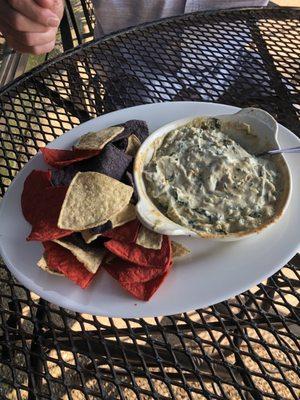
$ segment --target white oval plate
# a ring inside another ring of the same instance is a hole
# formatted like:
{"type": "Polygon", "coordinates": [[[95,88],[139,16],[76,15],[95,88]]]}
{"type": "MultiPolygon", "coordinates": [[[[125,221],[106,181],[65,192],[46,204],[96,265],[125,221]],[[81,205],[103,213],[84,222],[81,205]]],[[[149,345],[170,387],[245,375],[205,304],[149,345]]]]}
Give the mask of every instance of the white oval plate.
{"type": "MultiPolygon", "coordinates": [[[[84,291],[65,278],[50,275],[35,266],[42,254],[42,245],[37,242],[26,242],[26,237],[30,231],[30,226],[23,217],[20,204],[20,200],[24,180],[33,169],[48,169],[39,152],[19,173],[7,191],[1,203],[0,214],[0,250],[4,260],[13,275],[25,286],[45,299],[60,306],[79,312],[112,317],[144,317],[168,315],[205,307],[227,299],[244,291],[263,281],[288,262],[300,247],[300,186],[296,183],[300,181],[299,154],[288,154],[286,158],[292,175],[293,187],[292,194],[288,208],[279,222],[257,236],[236,242],[212,242],[204,239],[181,237],[175,238],[191,250],[191,255],[176,261],[173,269],[163,284],[150,301],[146,302],[139,301],[131,297],[105,272],[101,271],[89,288],[84,291]]],[[[144,105],[121,110],[91,120],[66,133],[51,143],[48,147],[67,149],[83,134],[91,130],[100,129],[132,119],[141,119],[147,121],[151,132],[173,120],[196,115],[210,115],[229,114],[239,111],[236,107],[218,104],[194,102],[170,102],[144,105]]],[[[281,147],[298,146],[300,141],[291,131],[279,125],[278,139],[281,147]]]]}

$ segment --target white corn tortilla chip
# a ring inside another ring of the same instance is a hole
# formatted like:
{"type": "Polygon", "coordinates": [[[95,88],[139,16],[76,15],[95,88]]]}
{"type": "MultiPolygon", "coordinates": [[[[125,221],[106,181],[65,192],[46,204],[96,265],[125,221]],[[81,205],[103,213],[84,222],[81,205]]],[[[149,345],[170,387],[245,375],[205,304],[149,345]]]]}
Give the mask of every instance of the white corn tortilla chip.
{"type": "Polygon", "coordinates": [[[129,203],[128,205],[123,208],[120,212],[114,215],[110,218],[113,228],[115,228],[124,224],[135,219],[136,217],[136,209],[134,204],[129,203]]]}
{"type": "Polygon", "coordinates": [[[98,248],[87,246],[89,245],[85,244],[81,247],[72,242],[68,240],[68,237],[65,238],[54,240],[54,242],[67,249],[76,257],[78,261],[82,263],[89,272],[95,274],[100,266],[105,255],[105,248],[97,247],[98,248]]]}
{"type": "Polygon", "coordinates": [[[46,260],[43,255],[40,260],[37,262],[37,266],[39,267],[46,272],[47,272],[54,275],[63,276],[63,274],[59,272],[53,270],[48,267],[46,260]]]}
{"type": "Polygon", "coordinates": [[[141,141],[139,139],[136,135],[133,134],[128,137],[128,141],[127,146],[125,153],[134,157],[137,153],[138,150],[141,145],[141,141]]]}
{"type": "Polygon", "coordinates": [[[89,244],[95,240],[100,236],[101,236],[101,233],[93,233],[88,230],[84,230],[86,231],[82,231],[81,234],[84,240],[87,244],[89,244]]]}
{"type": "Polygon", "coordinates": [[[80,138],[74,147],[77,149],[86,150],[99,150],[103,148],[106,144],[112,140],[117,136],[124,131],[124,127],[120,126],[112,126],[114,127],[109,127],[96,132],[90,132],[80,137],[80,138]]]}
{"type": "Polygon", "coordinates": [[[150,230],[144,226],[141,226],[139,230],[137,238],[136,243],[137,244],[143,247],[151,249],[155,249],[157,250],[161,248],[163,237],[162,235],[157,233],[150,230]]]}
{"type": "Polygon", "coordinates": [[[171,240],[172,253],[173,257],[181,257],[186,255],[190,253],[190,250],[185,247],[179,243],[172,241],[171,240]]]}
{"type": "MultiPolygon", "coordinates": [[[[136,210],[134,205],[130,203],[123,209],[123,210],[110,218],[111,224],[112,222],[112,227],[115,228],[133,220],[136,218],[136,210]]],[[[94,233],[89,231],[91,230],[86,230],[81,232],[83,238],[87,244],[91,243],[93,241],[98,237],[101,236],[101,233],[94,233]]]]}
{"type": "Polygon", "coordinates": [[[61,209],[58,221],[58,227],[62,229],[66,229],[74,231],[82,231],[86,229],[98,226],[104,223],[114,215],[121,211],[129,202],[133,192],[133,188],[120,182],[115,179],[96,172],[78,172],[73,179],[69,187],[61,209]]]}

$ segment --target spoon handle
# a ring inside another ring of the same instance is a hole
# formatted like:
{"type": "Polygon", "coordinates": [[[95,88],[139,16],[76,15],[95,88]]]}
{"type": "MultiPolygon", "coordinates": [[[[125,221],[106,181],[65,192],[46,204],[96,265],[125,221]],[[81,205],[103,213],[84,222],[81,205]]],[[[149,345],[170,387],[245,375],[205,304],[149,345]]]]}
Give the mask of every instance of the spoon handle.
{"type": "Polygon", "coordinates": [[[281,149],[271,150],[266,152],[267,154],[271,154],[288,153],[300,153],[300,146],[296,146],[296,147],[281,149]]]}
{"type": "Polygon", "coordinates": [[[266,155],[270,155],[284,153],[300,153],[300,146],[298,146],[294,147],[281,149],[277,149],[265,151],[261,153],[256,155],[258,157],[266,155]]]}

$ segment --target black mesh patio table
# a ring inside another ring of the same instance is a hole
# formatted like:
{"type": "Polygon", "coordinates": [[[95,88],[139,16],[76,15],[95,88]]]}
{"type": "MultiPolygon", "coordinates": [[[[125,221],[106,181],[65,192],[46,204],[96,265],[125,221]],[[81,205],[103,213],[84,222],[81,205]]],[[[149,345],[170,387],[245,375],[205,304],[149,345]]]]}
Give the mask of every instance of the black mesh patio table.
{"type": "MultiPolygon", "coordinates": [[[[284,267],[266,281],[236,297],[210,307],[178,315],[143,319],[113,319],[76,313],[49,303],[30,292],[15,280],[4,265],[0,266],[0,398],[13,399],[300,399],[299,291],[300,283],[300,256],[296,255],[284,267]]],[[[4,88],[0,93],[0,170],[1,196],[5,192],[15,175],[41,147],[78,124],[108,112],[138,104],[176,100],[211,101],[244,107],[255,106],[270,112],[278,121],[299,135],[300,95],[300,10],[280,8],[199,13],[174,18],[128,30],[79,47],[41,66],[4,88]]]]}

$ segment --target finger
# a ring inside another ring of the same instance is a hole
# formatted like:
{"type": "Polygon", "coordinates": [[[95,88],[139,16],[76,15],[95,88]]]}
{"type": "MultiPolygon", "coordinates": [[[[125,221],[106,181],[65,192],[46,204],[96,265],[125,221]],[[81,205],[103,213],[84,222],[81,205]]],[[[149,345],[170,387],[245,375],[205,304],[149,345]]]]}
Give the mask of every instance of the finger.
{"type": "Polygon", "coordinates": [[[64,7],[64,1],[62,0],[33,0],[41,7],[47,8],[49,9],[57,15],[59,19],[61,19],[63,15],[64,7]]]}
{"type": "Polygon", "coordinates": [[[57,29],[56,28],[53,28],[49,29],[45,32],[41,33],[25,32],[15,32],[11,30],[7,30],[4,35],[6,38],[10,38],[14,40],[15,42],[19,42],[22,45],[29,46],[27,47],[39,46],[45,44],[46,44],[55,40],[56,36],[57,29]]]}
{"type": "Polygon", "coordinates": [[[36,3],[41,7],[47,8],[52,10],[54,5],[54,0],[35,0],[36,3]]]}
{"type": "MultiPolygon", "coordinates": [[[[50,6],[51,11],[53,11],[58,17],[61,21],[62,15],[63,17],[64,7],[64,0],[51,0],[53,3],[51,7],[50,6]]],[[[38,0],[40,1],[42,0],[38,0]]],[[[48,1],[50,0],[46,0],[48,1]]]]}
{"type": "Polygon", "coordinates": [[[34,0],[36,4],[37,4],[41,7],[48,8],[48,9],[52,9],[53,5],[53,0],[34,0]]]}
{"type": "Polygon", "coordinates": [[[29,19],[45,26],[50,26],[54,27],[59,25],[59,20],[56,14],[48,8],[40,7],[35,1],[31,0],[7,0],[12,9],[13,9],[29,19]]]}
{"type": "Polygon", "coordinates": [[[6,0],[0,0],[0,8],[1,12],[0,17],[2,24],[4,27],[7,25],[11,26],[14,30],[18,31],[41,32],[45,30],[45,27],[57,27],[59,24],[59,18],[55,16],[53,21],[51,17],[46,21],[46,25],[38,21],[34,21],[21,14],[21,13],[15,10],[8,4],[6,0]]]}
{"type": "Polygon", "coordinates": [[[27,46],[15,41],[15,40],[9,37],[8,36],[7,42],[9,46],[10,47],[15,50],[21,53],[31,54],[35,55],[39,55],[43,54],[48,53],[53,49],[55,45],[55,41],[52,41],[48,43],[42,45],[36,46],[27,46]]]}
{"type": "Polygon", "coordinates": [[[24,25],[17,22],[17,25],[15,25],[11,20],[9,25],[7,21],[3,20],[3,18],[1,14],[0,16],[0,31],[11,32],[15,34],[18,32],[27,31],[39,33],[45,32],[50,28],[32,22],[29,24],[24,25]],[[17,26],[18,30],[17,29],[13,27],[14,26],[12,25],[17,26]]]}

